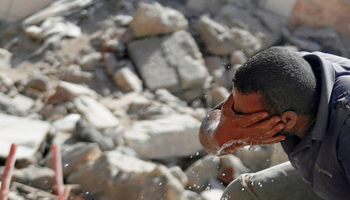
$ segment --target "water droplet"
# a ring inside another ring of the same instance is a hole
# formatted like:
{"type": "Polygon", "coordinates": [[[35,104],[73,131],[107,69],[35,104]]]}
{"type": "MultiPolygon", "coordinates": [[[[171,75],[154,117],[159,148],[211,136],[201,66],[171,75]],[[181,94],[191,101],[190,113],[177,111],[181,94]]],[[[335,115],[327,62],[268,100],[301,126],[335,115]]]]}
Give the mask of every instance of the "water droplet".
{"type": "Polygon", "coordinates": [[[199,152],[197,152],[196,155],[199,155],[199,152]]]}
{"type": "Polygon", "coordinates": [[[86,190],[86,194],[89,194],[91,192],[87,191],[86,190]]]}
{"type": "Polygon", "coordinates": [[[207,98],[207,94],[206,95],[205,93],[204,98],[207,98]]]}
{"type": "Polygon", "coordinates": [[[242,188],[242,192],[243,191],[246,189],[242,188]]]}
{"type": "Polygon", "coordinates": [[[189,190],[190,189],[193,187],[189,186],[189,190]]]}
{"type": "Polygon", "coordinates": [[[271,182],[274,182],[274,180],[271,180],[271,182]]]}
{"type": "Polygon", "coordinates": [[[222,173],[222,176],[225,176],[225,173],[222,173]]]}
{"type": "Polygon", "coordinates": [[[142,199],[145,197],[141,196],[141,200],[142,199]]]}
{"type": "Polygon", "coordinates": [[[68,167],[69,165],[70,164],[65,164],[64,167],[68,167]]]}
{"type": "Polygon", "coordinates": [[[193,156],[190,156],[190,158],[193,158],[193,156]]]}
{"type": "Polygon", "coordinates": [[[266,159],[266,162],[269,162],[269,159],[266,159]]]}
{"type": "Polygon", "coordinates": [[[162,185],[162,182],[160,182],[159,185],[162,185]]]}

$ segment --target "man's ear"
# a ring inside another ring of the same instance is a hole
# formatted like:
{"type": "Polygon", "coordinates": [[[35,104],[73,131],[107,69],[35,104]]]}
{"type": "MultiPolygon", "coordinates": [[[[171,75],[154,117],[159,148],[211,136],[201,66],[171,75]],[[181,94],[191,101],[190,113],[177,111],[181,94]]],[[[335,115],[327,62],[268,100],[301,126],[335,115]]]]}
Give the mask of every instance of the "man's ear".
{"type": "Polygon", "coordinates": [[[285,128],[289,129],[293,127],[296,123],[298,118],[298,115],[293,111],[288,111],[284,112],[281,116],[281,118],[285,125],[285,128]]]}

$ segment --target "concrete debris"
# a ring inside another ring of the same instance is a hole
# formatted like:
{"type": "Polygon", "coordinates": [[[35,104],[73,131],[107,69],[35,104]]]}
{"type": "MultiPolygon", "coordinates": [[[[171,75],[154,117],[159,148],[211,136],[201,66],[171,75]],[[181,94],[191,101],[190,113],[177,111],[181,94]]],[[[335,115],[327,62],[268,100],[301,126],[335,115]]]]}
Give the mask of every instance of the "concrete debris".
{"type": "Polygon", "coordinates": [[[304,26],[290,28],[285,20],[260,8],[254,1],[236,0],[122,0],[116,1],[98,0],[56,0],[50,5],[19,23],[5,25],[1,23],[0,36],[0,163],[4,163],[12,143],[18,143],[16,167],[9,199],[58,199],[52,192],[54,188],[52,164],[53,157],[49,150],[53,144],[61,146],[62,168],[65,184],[75,184],[71,192],[71,199],[116,199],[120,200],[139,199],[195,200],[220,199],[222,192],[229,183],[243,173],[258,171],[289,160],[280,144],[241,148],[235,154],[218,157],[206,155],[199,141],[198,133],[202,119],[214,106],[226,98],[232,90],[232,76],[253,54],[271,46],[278,46],[294,51],[322,51],[344,56],[349,55],[349,43],[331,27],[315,28],[304,26]]]}

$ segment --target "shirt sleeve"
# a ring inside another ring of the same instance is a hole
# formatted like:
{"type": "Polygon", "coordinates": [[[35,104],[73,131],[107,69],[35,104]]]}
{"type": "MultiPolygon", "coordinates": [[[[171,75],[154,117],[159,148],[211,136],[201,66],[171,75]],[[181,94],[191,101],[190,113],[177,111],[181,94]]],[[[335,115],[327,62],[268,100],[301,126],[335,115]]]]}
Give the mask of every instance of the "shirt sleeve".
{"type": "Polygon", "coordinates": [[[339,138],[338,158],[341,162],[342,164],[348,179],[350,184],[350,117],[348,114],[348,119],[346,120],[344,125],[341,130],[341,132],[339,138]]]}

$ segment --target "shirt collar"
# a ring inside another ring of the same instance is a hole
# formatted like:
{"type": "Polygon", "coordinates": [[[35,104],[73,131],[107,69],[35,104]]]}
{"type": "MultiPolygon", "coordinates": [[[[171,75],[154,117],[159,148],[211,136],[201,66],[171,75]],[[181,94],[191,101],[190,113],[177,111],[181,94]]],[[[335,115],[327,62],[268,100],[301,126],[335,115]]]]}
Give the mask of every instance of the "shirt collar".
{"type": "Polygon", "coordinates": [[[335,80],[335,71],[330,62],[314,54],[309,54],[302,57],[307,61],[308,61],[314,70],[320,70],[320,79],[319,83],[321,84],[321,91],[318,108],[315,124],[313,128],[310,132],[310,134],[313,140],[322,140],[326,133],[328,121],[329,109],[330,101],[333,87],[335,80]]]}

